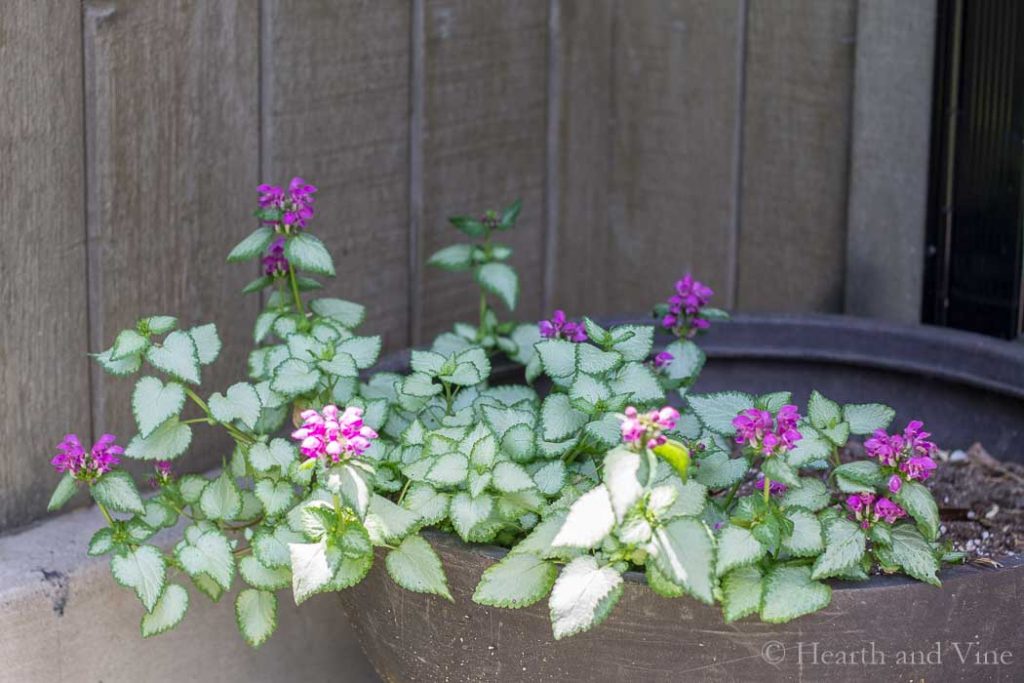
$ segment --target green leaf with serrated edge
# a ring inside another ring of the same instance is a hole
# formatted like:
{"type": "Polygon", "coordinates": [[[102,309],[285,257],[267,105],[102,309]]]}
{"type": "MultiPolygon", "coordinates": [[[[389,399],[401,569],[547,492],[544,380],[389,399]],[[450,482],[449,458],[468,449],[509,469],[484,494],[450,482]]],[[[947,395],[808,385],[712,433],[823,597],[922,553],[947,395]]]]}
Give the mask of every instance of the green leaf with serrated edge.
{"type": "Polygon", "coordinates": [[[793,532],[783,535],[782,546],[783,550],[795,557],[812,557],[817,555],[825,549],[821,524],[812,512],[799,508],[786,509],[785,515],[793,524],[793,532]]]}
{"type": "Polygon", "coordinates": [[[405,377],[401,384],[401,393],[408,396],[423,398],[427,398],[441,393],[443,389],[441,385],[433,383],[431,377],[425,374],[419,373],[413,373],[405,377]]]}
{"type": "Polygon", "coordinates": [[[845,492],[851,490],[841,485],[847,483],[858,486],[853,490],[861,490],[873,492],[875,488],[883,482],[883,477],[877,463],[870,460],[862,460],[842,464],[833,470],[833,474],[845,492]]]}
{"type": "Polygon", "coordinates": [[[842,446],[846,444],[849,439],[850,434],[849,425],[844,422],[840,422],[832,426],[822,429],[822,433],[836,446],[842,446]]]}
{"type": "Polygon", "coordinates": [[[228,473],[224,472],[216,479],[209,483],[204,489],[200,497],[199,506],[205,516],[213,520],[229,520],[236,519],[242,505],[241,494],[236,484],[228,473]]]}
{"type": "Polygon", "coordinates": [[[291,575],[290,570],[287,566],[272,568],[265,567],[254,555],[246,555],[239,560],[238,568],[242,579],[252,587],[264,590],[278,590],[289,587],[291,583],[291,575]]]}
{"type": "Polygon", "coordinates": [[[518,198],[504,208],[501,214],[499,222],[499,229],[503,230],[507,230],[515,226],[522,208],[522,200],[518,198]]]}
{"type": "Polygon", "coordinates": [[[313,595],[329,589],[340,557],[340,553],[331,553],[328,548],[326,539],[315,543],[289,543],[293,593],[296,605],[300,604],[313,595]]]}
{"type": "Polygon", "coordinates": [[[192,338],[195,344],[199,361],[203,365],[208,365],[214,362],[218,357],[222,347],[222,343],[218,334],[215,324],[210,323],[192,328],[188,333],[192,338]]]}
{"type": "Polygon", "coordinates": [[[463,455],[456,453],[449,453],[436,459],[428,471],[426,477],[427,481],[438,486],[453,486],[465,481],[468,471],[468,459],[463,455]]]}
{"type": "Polygon", "coordinates": [[[268,276],[261,276],[249,282],[242,290],[242,294],[248,294],[258,292],[270,285],[274,282],[274,279],[268,276]]]}
{"type": "Polygon", "coordinates": [[[801,486],[790,489],[785,492],[781,501],[781,506],[785,509],[792,507],[804,508],[812,512],[816,512],[828,506],[831,500],[828,490],[824,483],[820,480],[807,477],[802,477],[801,486]]]}
{"type": "Polygon", "coordinates": [[[455,530],[464,541],[471,542],[476,539],[474,532],[481,523],[487,520],[494,508],[494,499],[487,495],[472,497],[462,491],[454,495],[451,501],[449,515],[455,530]]]}
{"type": "Polygon", "coordinates": [[[177,522],[178,514],[172,509],[162,502],[161,498],[152,498],[144,502],[145,514],[140,520],[154,529],[167,528],[174,526],[177,522]]]}
{"type": "Polygon", "coordinates": [[[922,534],[929,540],[934,540],[938,537],[940,520],[938,509],[934,499],[926,487],[915,481],[908,481],[903,483],[899,492],[890,496],[913,517],[922,534]]]}
{"type": "Polygon", "coordinates": [[[600,448],[610,448],[621,443],[621,424],[618,418],[613,413],[607,413],[598,420],[594,420],[587,423],[583,430],[584,438],[591,442],[596,446],[600,448]]]}
{"type": "Polygon", "coordinates": [[[114,547],[114,541],[113,530],[109,527],[104,527],[97,531],[91,538],[88,547],[87,553],[91,556],[99,556],[110,552],[114,547]]]}
{"type": "Polygon", "coordinates": [[[454,602],[448,588],[447,582],[440,559],[427,541],[418,535],[406,537],[397,548],[388,553],[385,562],[388,573],[397,584],[410,591],[438,595],[454,602]]]}
{"type": "Polygon", "coordinates": [[[395,543],[410,532],[419,520],[418,516],[413,512],[397,505],[388,499],[374,493],[371,498],[366,516],[365,525],[371,539],[375,545],[382,545],[386,543],[395,543]]]}
{"type": "Polygon", "coordinates": [[[199,358],[195,343],[188,333],[181,331],[174,331],[167,335],[160,346],[155,344],[147,349],[145,357],[152,366],[180,380],[194,384],[200,384],[200,367],[199,358]]]}
{"type": "Polygon", "coordinates": [[[533,480],[538,489],[546,495],[551,496],[558,494],[564,485],[566,480],[566,468],[564,464],[561,460],[557,460],[548,463],[533,472],[533,480]]]}
{"type": "Polygon", "coordinates": [[[132,395],[131,406],[133,415],[139,428],[139,433],[143,438],[147,437],[161,425],[173,417],[178,415],[184,406],[186,398],[185,391],[181,384],[172,381],[165,384],[155,377],[142,377],[137,381],[132,395]]]}
{"type": "Polygon", "coordinates": [[[402,501],[403,506],[419,516],[419,525],[433,525],[438,523],[448,515],[449,495],[445,493],[436,491],[433,487],[422,483],[412,483],[402,501]]]}
{"type": "Polygon", "coordinates": [[[564,378],[572,376],[576,370],[576,344],[565,340],[557,339],[548,339],[538,342],[534,347],[544,372],[553,378],[564,378]]]}
{"type": "Polygon", "coordinates": [[[800,487],[801,481],[796,470],[788,464],[783,458],[777,457],[771,457],[766,459],[762,462],[761,469],[765,476],[772,481],[776,481],[791,487],[800,487]]]}
{"type": "Polygon", "coordinates": [[[713,452],[695,461],[696,466],[692,468],[692,476],[698,482],[710,488],[724,488],[732,485],[744,477],[749,467],[747,461],[743,458],[730,459],[725,452],[713,452]]]}
{"type": "Polygon", "coordinates": [[[735,428],[732,423],[733,419],[742,411],[753,407],[755,399],[751,395],[739,392],[721,392],[712,394],[690,395],[686,398],[690,406],[707,429],[717,434],[725,436],[732,436],[735,432],[735,428]]]}
{"type": "Polygon", "coordinates": [[[604,460],[604,467],[602,476],[615,517],[620,523],[640,499],[644,492],[644,487],[639,480],[638,475],[641,465],[640,455],[621,447],[608,452],[604,460]]]}
{"type": "Polygon", "coordinates": [[[884,563],[890,566],[898,566],[908,575],[918,580],[937,586],[942,585],[936,575],[939,568],[939,563],[931,546],[916,527],[910,524],[902,523],[891,528],[892,543],[890,548],[876,547],[875,552],[884,563]]]}
{"type": "Polygon", "coordinates": [[[478,283],[485,291],[498,296],[510,311],[515,309],[518,300],[519,288],[518,277],[513,269],[506,264],[493,262],[484,264],[476,269],[475,276],[478,283]]]}
{"type": "Polygon", "coordinates": [[[706,361],[706,357],[703,351],[693,342],[686,340],[679,340],[668,345],[664,350],[672,355],[672,359],[663,371],[666,377],[676,383],[681,382],[687,382],[695,378],[700,372],[706,361]]]}
{"type": "MultiPolygon", "coordinates": [[[[574,344],[576,353],[576,371],[596,375],[600,375],[613,370],[622,364],[622,355],[613,351],[603,351],[587,343],[574,344]]],[[[619,393],[613,385],[612,389],[613,393],[619,393]]]]}
{"type": "Polygon", "coordinates": [[[603,621],[617,602],[622,593],[623,585],[621,574],[610,566],[600,567],[595,557],[583,556],[575,559],[565,566],[555,582],[549,601],[549,610],[555,640],[591,629],[603,621]]]}
{"type": "Polygon", "coordinates": [[[245,382],[240,382],[230,387],[225,394],[215,393],[209,398],[208,405],[213,417],[220,422],[230,424],[236,420],[240,421],[250,429],[254,429],[263,407],[256,389],[252,385],[245,382]]]}
{"type": "Polygon", "coordinates": [[[427,263],[432,266],[451,271],[467,270],[472,264],[472,245],[466,244],[456,244],[444,248],[434,253],[429,259],[427,263]]]}
{"type": "Polygon", "coordinates": [[[321,376],[319,371],[309,363],[296,359],[288,359],[274,368],[271,384],[271,389],[286,396],[292,397],[313,391],[317,386],[321,376]]]}
{"type": "Polygon", "coordinates": [[[493,474],[493,481],[492,485],[496,490],[507,493],[511,493],[535,487],[534,482],[527,471],[519,464],[511,462],[500,462],[494,467],[493,474]]]}
{"type": "Polygon", "coordinates": [[[382,344],[381,336],[376,335],[368,337],[352,337],[338,343],[335,347],[336,353],[345,353],[352,357],[359,369],[367,369],[377,362],[382,344]]]}
{"type": "Polygon", "coordinates": [[[543,438],[548,441],[560,441],[571,435],[575,435],[588,421],[586,415],[572,407],[569,398],[563,394],[550,394],[543,402],[540,418],[543,438]]]}
{"type": "Polygon", "coordinates": [[[674,476],[669,479],[667,484],[654,488],[648,501],[648,511],[657,514],[663,522],[678,516],[698,516],[702,514],[707,500],[707,486],[691,480],[684,483],[674,476]],[[657,493],[665,486],[674,489],[677,494],[675,499],[664,512],[659,509],[657,493]]]}
{"type": "Polygon", "coordinates": [[[133,374],[141,368],[142,362],[142,355],[136,355],[129,356],[122,360],[112,360],[112,349],[109,349],[95,356],[97,363],[108,373],[112,375],[121,377],[133,374]]]}
{"type": "Polygon", "coordinates": [[[626,325],[614,328],[610,331],[612,340],[611,348],[622,355],[625,361],[644,361],[650,353],[653,345],[654,326],[626,325]],[[628,337],[623,332],[632,332],[628,337]]]}
{"type": "Polygon", "coordinates": [[[285,245],[285,256],[293,267],[314,274],[328,276],[335,276],[335,269],[331,255],[321,240],[308,233],[300,233],[288,239],[285,245]]]}
{"type": "Polygon", "coordinates": [[[114,342],[110,355],[110,359],[114,361],[121,361],[141,353],[149,346],[149,340],[144,336],[135,330],[128,329],[120,332],[114,342]]]}
{"type": "Polygon", "coordinates": [[[483,237],[487,231],[487,227],[480,221],[474,218],[466,216],[452,216],[447,219],[457,229],[471,237],[483,237]]]}
{"type": "Polygon", "coordinates": [[[212,602],[217,603],[225,592],[223,588],[212,579],[209,575],[203,574],[199,574],[190,577],[194,586],[211,600],[212,602]]]}
{"type": "Polygon", "coordinates": [[[569,392],[570,399],[576,407],[588,413],[593,413],[596,405],[600,402],[606,401],[611,396],[611,391],[606,383],[584,373],[579,373],[569,392]]]}
{"type": "Polygon", "coordinates": [[[748,530],[737,526],[729,525],[722,529],[718,542],[716,571],[719,576],[723,576],[734,569],[754,564],[764,556],[766,550],[753,536],[748,530]]]}
{"type": "Polygon", "coordinates": [[[812,572],[812,578],[816,580],[840,575],[853,565],[859,563],[865,552],[866,538],[865,534],[855,523],[843,518],[834,518],[826,521],[824,525],[825,551],[815,561],[812,572]]]}
{"type": "Polygon", "coordinates": [[[257,472],[266,472],[275,467],[280,468],[282,472],[286,472],[291,464],[297,459],[297,449],[285,439],[275,438],[267,444],[259,443],[253,444],[250,448],[248,454],[249,463],[257,472]]]}
{"type": "Polygon", "coordinates": [[[321,298],[310,301],[310,309],[319,316],[331,319],[345,327],[351,329],[359,326],[365,318],[366,310],[364,306],[360,304],[336,298],[321,298]]]}
{"type": "Polygon", "coordinates": [[[747,566],[735,570],[723,577],[721,582],[723,614],[727,623],[735,621],[758,611],[760,607],[762,598],[762,573],[757,567],[747,566]]]}
{"type": "Polygon", "coordinates": [[[785,405],[792,403],[792,392],[784,391],[761,395],[755,401],[755,407],[761,410],[766,410],[773,413],[777,412],[785,405]]]}
{"type": "Polygon", "coordinates": [[[116,582],[125,587],[133,589],[147,611],[152,612],[165,587],[165,560],[159,549],[150,545],[142,545],[121,555],[116,555],[111,558],[111,571],[116,582]]]}
{"type": "Polygon", "coordinates": [[[413,372],[420,373],[432,377],[436,377],[441,371],[448,360],[446,356],[431,351],[413,350],[410,355],[410,367],[413,372]]]}
{"type": "Polygon", "coordinates": [[[342,557],[334,576],[330,584],[329,589],[335,591],[340,591],[355,585],[364,579],[372,567],[374,556],[370,554],[360,558],[354,558],[342,557]]]}
{"type": "Polygon", "coordinates": [[[198,503],[202,492],[208,482],[208,480],[198,475],[188,474],[182,477],[178,483],[178,489],[186,503],[192,505],[198,503]]]}
{"type": "Polygon", "coordinates": [[[838,404],[825,397],[817,391],[812,391],[811,395],[808,402],[808,417],[815,428],[823,429],[832,426],[842,421],[842,412],[838,404]]]}
{"type": "Polygon", "coordinates": [[[132,477],[127,472],[120,470],[114,470],[103,475],[90,486],[90,492],[94,499],[110,510],[129,513],[144,514],[145,508],[132,477]]]}
{"type": "Polygon", "coordinates": [[[649,586],[657,595],[667,598],[677,598],[686,595],[686,591],[683,587],[676,584],[663,574],[654,562],[648,562],[645,566],[645,575],[649,586]]]}
{"type": "Polygon", "coordinates": [[[290,508],[293,500],[293,485],[287,481],[279,481],[275,482],[268,479],[261,479],[254,485],[254,493],[262,505],[267,515],[271,517],[279,515],[290,508]]]}
{"type": "Polygon", "coordinates": [[[269,227],[260,227],[245,238],[232,249],[227,258],[227,262],[239,262],[253,259],[263,254],[275,236],[274,230],[269,227]]]}
{"type": "Polygon", "coordinates": [[[455,354],[452,359],[456,365],[454,371],[449,373],[441,372],[438,376],[440,380],[461,386],[471,386],[487,379],[491,371],[491,365],[484,350],[478,347],[473,347],[461,351],[455,354]]]}
{"type": "Polygon", "coordinates": [[[534,555],[524,553],[507,556],[484,571],[473,595],[473,601],[479,604],[505,608],[521,608],[534,604],[548,594],[552,588],[558,575],[557,566],[534,555]]]}
{"type": "Polygon", "coordinates": [[[816,429],[802,425],[800,429],[802,437],[788,453],[786,459],[790,465],[797,468],[806,466],[815,461],[827,459],[833,453],[834,445],[816,429]]]}
{"type": "Polygon", "coordinates": [[[831,590],[828,585],[812,580],[810,569],[802,566],[777,566],[769,570],[763,581],[763,588],[760,612],[762,621],[773,623],[782,623],[827,607],[831,600],[831,590]]]}
{"type": "Polygon", "coordinates": [[[52,512],[60,509],[73,497],[77,490],[76,481],[71,473],[67,473],[62,476],[50,499],[47,507],[47,511],[52,512]]]}
{"type": "Polygon", "coordinates": [[[192,433],[190,426],[182,423],[176,418],[172,417],[146,437],[135,436],[124,450],[126,456],[142,460],[172,460],[186,451],[191,441],[192,433]]]}
{"type": "Polygon", "coordinates": [[[552,545],[587,549],[595,547],[611,532],[615,522],[615,516],[609,492],[605,485],[599,485],[576,500],[571,507],[565,522],[559,532],[553,540],[552,545]]]}
{"type": "Polygon", "coordinates": [[[281,317],[281,313],[277,311],[264,311],[257,316],[254,328],[254,342],[258,344],[262,342],[272,328],[277,319],[281,317]]]}
{"type": "Polygon", "coordinates": [[[697,519],[682,517],[654,529],[653,543],[656,549],[653,559],[658,565],[659,569],[669,578],[685,588],[690,595],[707,604],[712,604],[715,585],[715,554],[712,537],[706,526],[697,519]]]}
{"type": "Polygon", "coordinates": [[[161,634],[172,629],[180,623],[184,616],[189,605],[189,598],[187,590],[180,585],[171,583],[167,585],[152,611],[143,615],[141,623],[141,632],[143,637],[149,637],[161,634]]]}
{"type": "Polygon", "coordinates": [[[277,598],[273,593],[261,590],[251,589],[245,589],[238,594],[235,604],[236,623],[241,634],[248,644],[254,648],[258,647],[269,638],[277,627],[277,598]]]}
{"type": "Polygon", "coordinates": [[[863,435],[870,434],[879,429],[887,429],[895,416],[895,411],[888,406],[881,404],[849,404],[842,407],[843,420],[848,423],[851,434],[863,435]]]}
{"type": "Polygon", "coordinates": [[[235,564],[230,543],[222,533],[214,528],[192,534],[192,538],[176,548],[175,554],[183,570],[191,576],[206,574],[224,590],[230,590],[235,571],[235,564]]]}
{"type": "Polygon", "coordinates": [[[150,316],[139,320],[138,323],[140,330],[144,329],[148,330],[150,334],[165,334],[177,328],[178,324],[178,318],[171,316],[165,316],[160,315],[156,316],[150,316]]]}
{"type": "Polygon", "coordinates": [[[261,564],[269,568],[288,567],[290,562],[289,544],[302,542],[304,537],[286,526],[281,525],[274,528],[272,532],[268,530],[261,530],[256,532],[253,538],[252,543],[254,554],[261,564]]]}
{"type": "Polygon", "coordinates": [[[547,514],[530,532],[527,536],[509,551],[510,555],[526,553],[535,555],[545,559],[556,557],[565,557],[575,554],[575,550],[556,549],[552,547],[551,543],[563,525],[567,514],[567,511],[558,511],[547,514]]]}

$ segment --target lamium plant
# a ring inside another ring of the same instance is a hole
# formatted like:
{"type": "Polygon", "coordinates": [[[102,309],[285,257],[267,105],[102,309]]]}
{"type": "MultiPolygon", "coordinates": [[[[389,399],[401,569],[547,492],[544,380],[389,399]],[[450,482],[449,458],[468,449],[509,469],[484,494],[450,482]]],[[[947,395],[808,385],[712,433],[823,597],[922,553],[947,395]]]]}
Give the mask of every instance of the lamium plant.
{"type": "Polygon", "coordinates": [[[589,318],[570,320],[562,310],[536,325],[499,320],[492,298],[511,311],[517,304],[518,279],[496,235],[515,229],[520,202],[477,218],[453,217],[452,225],[474,241],[446,247],[429,258],[432,266],[470,273],[480,287],[480,318],[439,336],[429,348],[412,350],[407,372],[373,371],[381,351],[381,337],[356,332],[366,315],[362,305],[331,297],[309,297],[336,270],[329,252],[313,232],[316,188],[297,177],[286,187],[258,187],[258,227],[229,253],[228,262],[258,262],[260,274],[244,291],[262,293],[264,305],[255,322],[247,379],[226,387],[206,387],[202,375],[222,349],[214,324],[183,328],[174,316],[143,316],[94,359],[111,375],[137,377],[131,403],[138,431],[123,448],[106,433],[89,450],[72,434],[59,445],[51,465],[63,475],[49,506],[58,510],[80,488],[87,489],[108,523],[88,541],[89,556],[108,556],[114,580],[139,596],[143,636],[157,635],[180,624],[189,606],[188,582],[214,603],[239,585],[233,608],[245,641],[259,647],[276,629],[279,592],[299,603],[320,592],[344,590],[361,581],[379,559],[393,580],[408,590],[452,599],[441,560],[422,532],[429,528],[456,535],[465,542],[501,545],[509,552],[482,574],[472,600],[496,608],[523,608],[547,598],[555,639],[592,629],[611,613],[623,590],[623,573],[642,572],[655,593],[720,605],[726,622],[754,615],[767,622],[785,622],[828,606],[832,580],[865,581],[875,572],[900,572],[937,586],[940,563],[959,559],[939,544],[938,508],[923,483],[933,471],[935,446],[918,421],[890,435],[894,410],[881,404],[840,405],[815,391],[802,409],[786,390],[758,396],[736,391],[697,395],[690,390],[706,361],[696,335],[728,315],[708,305],[714,292],[688,274],[678,281],[667,303],[655,308],[654,324],[601,325],[589,318]],[[187,451],[197,428],[222,430],[235,444],[218,471],[202,475],[176,471],[175,460],[187,451]],[[142,496],[120,459],[150,461],[155,494],[142,496]],[[868,437],[862,459],[839,458],[851,435],[868,437]],[[671,341],[655,347],[657,326],[671,341]]]}

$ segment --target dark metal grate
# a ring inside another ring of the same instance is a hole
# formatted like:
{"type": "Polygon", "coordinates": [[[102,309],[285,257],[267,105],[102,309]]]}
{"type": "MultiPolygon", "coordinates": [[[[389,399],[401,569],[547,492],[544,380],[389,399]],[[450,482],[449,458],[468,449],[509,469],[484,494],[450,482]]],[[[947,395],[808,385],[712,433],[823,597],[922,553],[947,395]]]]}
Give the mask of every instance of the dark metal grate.
{"type": "Polygon", "coordinates": [[[1022,257],[1024,250],[1022,186],[1024,162],[1024,3],[1019,0],[941,0],[939,6],[928,252],[923,318],[927,322],[1007,337],[1016,337],[1024,333],[1022,309],[1022,257]]]}

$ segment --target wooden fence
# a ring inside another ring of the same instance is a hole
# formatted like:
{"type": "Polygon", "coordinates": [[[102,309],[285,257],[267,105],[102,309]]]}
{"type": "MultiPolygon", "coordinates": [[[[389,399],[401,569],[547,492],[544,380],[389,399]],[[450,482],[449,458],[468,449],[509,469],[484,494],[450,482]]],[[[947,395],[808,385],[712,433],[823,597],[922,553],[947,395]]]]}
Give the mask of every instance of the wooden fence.
{"type": "MultiPolygon", "coordinates": [[[[330,244],[340,271],[328,292],[369,305],[367,330],[382,334],[389,350],[416,343],[474,313],[474,294],[463,277],[424,270],[424,255],[458,237],[444,221],[451,213],[480,211],[519,195],[526,205],[512,241],[523,284],[520,317],[530,320],[561,306],[571,315],[637,311],[666,296],[674,280],[689,269],[716,289],[716,303],[739,310],[847,312],[916,321],[919,308],[935,0],[4,0],[0,21],[0,300],[0,530],[40,518],[56,478],[45,463],[64,432],[133,434],[127,403],[131,384],[101,375],[86,355],[108,347],[117,331],[147,313],[218,323],[226,350],[207,384],[210,392],[241,376],[258,302],[237,293],[254,270],[222,263],[228,249],[251,229],[255,185],[301,175],[320,187],[314,230],[330,244]]],[[[200,438],[194,468],[219,462],[228,444],[200,438]]]]}

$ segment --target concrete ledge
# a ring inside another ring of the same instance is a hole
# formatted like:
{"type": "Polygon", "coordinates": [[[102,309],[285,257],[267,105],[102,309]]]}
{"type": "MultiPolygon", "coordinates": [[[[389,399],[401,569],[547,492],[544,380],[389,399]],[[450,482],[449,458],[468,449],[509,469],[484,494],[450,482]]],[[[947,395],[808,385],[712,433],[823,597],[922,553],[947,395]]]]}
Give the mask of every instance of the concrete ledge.
{"type": "MultiPolygon", "coordinates": [[[[34,682],[75,681],[284,681],[289,680],[358,682],[378,680],[359,648],[335,594],[319,595],[297,608],[285,592],[279,595],[279,629],[259,651],[252,650],[238,635],[234,620],[233,595],[225,595],[217,605],[190,587],[190,607],[183,623],[173,631],[147,640],[140,637],[139,624],[143,610],[133,593],[116,585],[109,574],[107,558],[90,558],[84,553],[90,536],[105,523],[96,508],[73,512],[0,539],[0,681],[34,682]]],[[[165,548],[176,536],[168,530],[154,540],[165,548]]]]}

